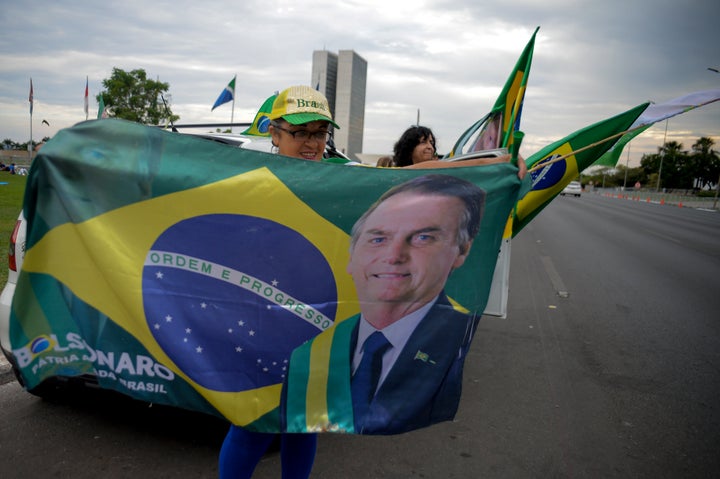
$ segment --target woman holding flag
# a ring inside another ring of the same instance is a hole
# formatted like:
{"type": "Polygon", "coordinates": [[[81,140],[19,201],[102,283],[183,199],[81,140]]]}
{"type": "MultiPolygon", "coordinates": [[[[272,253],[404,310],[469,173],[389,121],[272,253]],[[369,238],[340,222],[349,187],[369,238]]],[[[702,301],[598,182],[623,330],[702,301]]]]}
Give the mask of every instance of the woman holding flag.
{"type": "MultiPolygon", "coordinates": [[[[269,132],[272,138],[272,143],[278,154],[305,160],[318,161],[322,160],[331,125],[340,128],[332,119],[327,100],[321,93],[307,86],[294,86],[283,91],[276,97],[269,117],[270,121],[269,132]]],[[[232,424],[221,449],[219,461],[219,474],[221,479],[235,479],[250,478],[260,460],[278,436],[280,436],[282,479],[305,479],[310,476],[317,447],[317,434],[283,434],[252,432],[232,424]]]]}
{"type": "MultiPolygon", "coordinates": [[[[340,128],[333,120],[326,98],[319,92],[307,86],[293,86],[279,93],[273,103],[271,111],[268,116],[270,121],[268,131],[272,139],[273,146],[278,154],[310,161],[322,161],[331,127],[340,128]]],[[[305,479],[310,476],[317,447],[317,434],[266,433],[250,431],[232,424],[220,451],[219,464],[219,474],[221,479],[237,479],[250,478],[260,460],[279,435],[281,453],[282,479],[305,479]]],[[[426,161],[407,166],[419,168],[443,168],[484,164],[491,162],[506,162],[511,158],[509,154],[505,157],[451,163],[438,161],[430,158],[426,161]]],[[[518,175],[522,178],[525,174],[524,161],[519,161],[521,166],[518,175]]],[[[431,146],[434,154],[434,137],[432,136],[431,146]]]]}
{"type": "Polygon", "coordinates": [[[436,138],[430,128],[418,125],[413,125],[404,132],[394,146],[394,154],[391,161],[391,165],[385,165],[388,166],[405,167],[437,159],[436,144],[436,138]]]}

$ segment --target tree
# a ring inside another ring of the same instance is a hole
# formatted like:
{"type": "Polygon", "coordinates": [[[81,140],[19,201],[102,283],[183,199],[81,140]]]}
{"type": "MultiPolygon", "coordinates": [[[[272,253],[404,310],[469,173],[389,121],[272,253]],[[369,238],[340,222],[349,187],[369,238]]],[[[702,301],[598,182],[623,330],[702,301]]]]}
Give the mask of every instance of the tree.
{"type": "Polygon", "coordinates": [[[720,158],[717,152],[712,149],[714,142],[710,137],[701,137],[696,143],[692,145],[692,150],[691,157],[693,160],[696,177],[698,181],[698,187],[701,188],[715,184],[720,176],[720,158]]]}
{"type": "Polygon", "coordinates": [[[683,145],[674,141],[670,141],[665,144],[665,151],[664,156],[670,163],[668,170],[663,170],[669,172],[669,181],[665,184],[670,188],[692,189],[695,176],[693,165],[689,155],[687,151],[683,151],[683,145]]]}
{"type": "Polygon", "coordinates": [[[623,186],[623,185],[631,189],[638,182],[642,185],[647,184],[648,180],[647,176],[641,167],[637,167],[629,168],[624,165],[618,164],[615,169],[616,173],[613,180],[618,185],[623,186]]]}
{"type": "Polygon", "coordinates": [[[173,114],[169,106],[161,100],[160,95],[167,93],[170,84],[149,79],[144,69],[138,69],[127,72],[118,68],[114,68],[111,77],[102,81],[105,90],[97,96],[98,103],[101,95],[105,106],[112,112],[112,116],[144,124],[156,125],[166,122],[176,122],[180,117],[173,114]]]}
{"type": "MultiPolygon", "coordinates": [[[[4,139],[0,144],[0,149],[9,150],[28,151],[28,147],[29,141],[23,142],[22,143],[13,141],[12,139],[4,139]]],[[[50,137],[46,136],[39,140],[33,140],[33,147],[41,143],[45,143],[49,141],[50,137]]]]}
{"type": "Polygon", "coordinates": [[[682,150],[682,144],[674,141],[669,141],[663,146],[658,148],[658,154],[644,155],[641,160],[641,166],[648,177],[653,177],[657,180],[657,174],[661,174],[661,186],[664,188],[682,188],[689,189],[693,188],[694,175],[690,163],[690,159],[688,153],[682,150]],[[662,164],[662,170],[659,169],[662,164]]]}

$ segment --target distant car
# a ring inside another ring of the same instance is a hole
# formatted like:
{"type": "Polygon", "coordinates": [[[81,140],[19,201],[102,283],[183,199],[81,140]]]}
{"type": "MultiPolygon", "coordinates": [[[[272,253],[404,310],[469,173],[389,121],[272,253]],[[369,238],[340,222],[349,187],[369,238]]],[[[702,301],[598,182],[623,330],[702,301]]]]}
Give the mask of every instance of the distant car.
{"type": "MultiPolygon", "coordinates": [[[[22,266],[25,252],[27,222],[21,210],[11,235],[8,256],[9,278],[0,295],[0,349],[10,363],[18,380],[22,385],[22,379],[19,374],[16,359],[12,354],[9,336],[10,313],[19,273],[22,266]]],[[[241,148],[267,152],[271,152],[272,145],[269,137],[250,136],[238,134],[210,133],[181,133],[195,136],[241,148]]],[[[57,387],[69,383],[77,383],[87,386],[97,386],[97,379],[92,375],[84,375],[79,377],[56,377],[51,381],[45,381],[37,387],[29,392],[39,396],[47,396],[55,393],[57,387]]],[[[332,143],[328,142],[324,157],[330,161],[353,162],[349,158],[335,149],[332,143]]]]}
{"type": "Polygon", "coordinates": [[[577,197],[581,197],[582,191],[582,187],[580,182],[576,181],[571,181],[560,193],[561,196],[568,195],[576,196],[577,197]]]}

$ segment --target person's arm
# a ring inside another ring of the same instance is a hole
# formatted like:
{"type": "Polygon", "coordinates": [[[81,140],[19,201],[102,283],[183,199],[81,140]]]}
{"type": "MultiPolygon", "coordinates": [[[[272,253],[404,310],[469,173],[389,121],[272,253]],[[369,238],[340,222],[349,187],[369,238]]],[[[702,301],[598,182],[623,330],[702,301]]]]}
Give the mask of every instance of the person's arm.
{"type": "MultiPolygon", "coordinates": [[[[511,155],[507,154],[502,156],[494,157],[479,158],[462,161],[449,162],[438,160],[433,160],[419,163],[407,166],[404,168],[423,169],[429,169],[455,167],[475,166],[507,162],[511,160],[511,155]]],[[[522,180],[527,173],[527,167],[524,159],[520,156],[518,156],[518,168],[519,166],[518,177],[522,180]]]]}

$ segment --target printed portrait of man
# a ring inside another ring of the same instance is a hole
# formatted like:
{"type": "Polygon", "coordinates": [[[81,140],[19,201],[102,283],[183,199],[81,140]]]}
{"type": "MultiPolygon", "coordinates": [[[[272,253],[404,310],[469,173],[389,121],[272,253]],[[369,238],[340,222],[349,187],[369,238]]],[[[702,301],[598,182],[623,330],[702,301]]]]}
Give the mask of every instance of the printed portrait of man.
{"type": "Polygon", "coordinates": [[[287,432],[319,431],[323,430],[372,434],[396,434],[452,419],[457,411],[461,393],[463,365],[479,316],[467,314],[452,305],[443,288],[452,272],[463,265],[479,230],[485,201],[485,192],[474,184],[453,176],[433,174],[416,177],[387,191],[356,222],[351,233],[350,258],[347,268],[356,288],[360,314],[340,322],[294,351],[291,359],[287,382],[283,390],[283,418],[287,432]]]}

